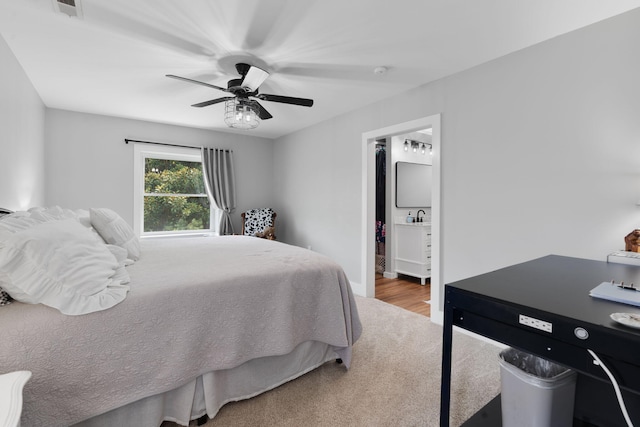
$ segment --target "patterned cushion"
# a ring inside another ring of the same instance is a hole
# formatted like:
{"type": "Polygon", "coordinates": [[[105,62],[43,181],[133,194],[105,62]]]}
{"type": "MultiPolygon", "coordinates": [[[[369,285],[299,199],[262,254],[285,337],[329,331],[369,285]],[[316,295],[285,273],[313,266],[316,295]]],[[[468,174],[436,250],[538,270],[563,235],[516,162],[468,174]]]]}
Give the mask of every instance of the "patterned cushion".
{"type": "Polygon", "coordinates": [[[10,304],[11,304],[12,300],[13,300],[9,294],[5,292],[1,287],[0,289],[0,306],[4,306],[10,304]]]}
{"type": "Polygon", "coordinates": [[[272,208],[265,208],[261,209],[253,209],[245,211],[244,235],[255,236],[256,233],[261,232],[267,227],[273,226],[273,222],[272,220],[274,212],[272,208]]]}

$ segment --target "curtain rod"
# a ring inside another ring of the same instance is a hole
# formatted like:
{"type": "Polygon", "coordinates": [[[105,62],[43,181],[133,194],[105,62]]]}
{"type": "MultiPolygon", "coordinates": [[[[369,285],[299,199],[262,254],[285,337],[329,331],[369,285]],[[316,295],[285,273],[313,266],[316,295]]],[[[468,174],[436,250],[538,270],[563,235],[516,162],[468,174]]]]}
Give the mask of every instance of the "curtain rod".
{"type": "MultiPolygon", "coordinates": [[[[182,145],[167,143],[158,142],[150,141],[137,140],[129,139],[125,138],[124,140],[126,144],[129,144],[129,142],[136,143],[141,143],[157,145],[166,146],[185,148],[201,149],[204,147],[198,146],[194,146],[182,145]]],[[[231,150],[226,150],[226,149],[222,151],[233,151],[231,150]]]]}

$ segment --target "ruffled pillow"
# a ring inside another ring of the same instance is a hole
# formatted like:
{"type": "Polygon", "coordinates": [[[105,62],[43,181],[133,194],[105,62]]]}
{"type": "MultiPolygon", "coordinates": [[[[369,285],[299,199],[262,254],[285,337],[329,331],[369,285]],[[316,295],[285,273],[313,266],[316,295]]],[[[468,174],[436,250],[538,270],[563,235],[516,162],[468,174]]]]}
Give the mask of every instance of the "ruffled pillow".
{"type": "Polygon", "coordinates": [[[42,223],[42,221],[31,217],[29,213],[24,211],[19,211],[6,216],[0,222],[0,244],[5,239],[16,233],[30,228],[38,224],[42,223]]]}
{"type": "Polygon", "coordinates": [[[124,248],[114,245],[107,244],[106,246],[111,253],[116,259],[118,266],[112,280],[116,280],[121,282],[121,284],[126,284],[130,282],[130,277],[125,267],[129,264],[128,261],[129,261],[127,252],[124,248]]]}
{"type": "Polygon", "coordinates": [[[19,231],[27,229],[41,223],[61,220],[66,219],[75,219],[85,226],[93,231],[97,236],[97,231],[93,230],[90,220],[89,211],[81,209],[74,210],[64,209],[58,206],[48,208],[40,207],[35,207],[31,208],[27,211],[18,211],[4,216],[0,222],[0,243],[10,235],[19,231]]]}
{"type": "Polygon", "coordinates": [[[140,255],[140,245],[139,240],[128,223],[112,210],[107,208],[90,208],[90,216],[91,224],[99,233],[106,243],[119,246],[127,250],[128,258],[135,261],[139,259],[140,255]]]}
{"type": "Polygon", "coordinates": [[[0,244],[0,286],[17,301],[34,304],[41,303],[55,308],[65,314],[74,315],[84,314],[109,308],[124,300],[130,287],[122,282],[129,280],[122,275],[124,269],[123,264],[95,234],[75,219],[65,219],[39,223],[28,228],[17,230],[5,237],[0,244]]]}

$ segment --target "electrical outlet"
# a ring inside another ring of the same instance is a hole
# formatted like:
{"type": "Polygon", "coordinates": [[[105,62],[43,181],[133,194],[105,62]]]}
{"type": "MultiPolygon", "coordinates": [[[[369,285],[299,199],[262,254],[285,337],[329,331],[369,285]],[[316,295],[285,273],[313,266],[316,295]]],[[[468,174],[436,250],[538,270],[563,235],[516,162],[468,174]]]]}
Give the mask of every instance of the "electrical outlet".
{"type": "Polygon", "coordinates": [[[547,332],[552,333],[552,323],[537,319],[525,315],[519,314],[519,323],[533,328],[547,332]]]}

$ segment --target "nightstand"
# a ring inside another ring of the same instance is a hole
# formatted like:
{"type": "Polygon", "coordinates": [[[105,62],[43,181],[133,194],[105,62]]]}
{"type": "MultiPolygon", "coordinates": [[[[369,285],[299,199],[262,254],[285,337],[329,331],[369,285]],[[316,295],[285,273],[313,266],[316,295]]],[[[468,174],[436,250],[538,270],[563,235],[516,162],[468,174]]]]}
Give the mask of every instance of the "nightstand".
{"type": "Polygon", "coordinates": [[[0,375],[0,427],[19,427],[22,410],[23,396],[23,388],[32,375],[31,371],[16,371],[6,374],[0,375]]]}

